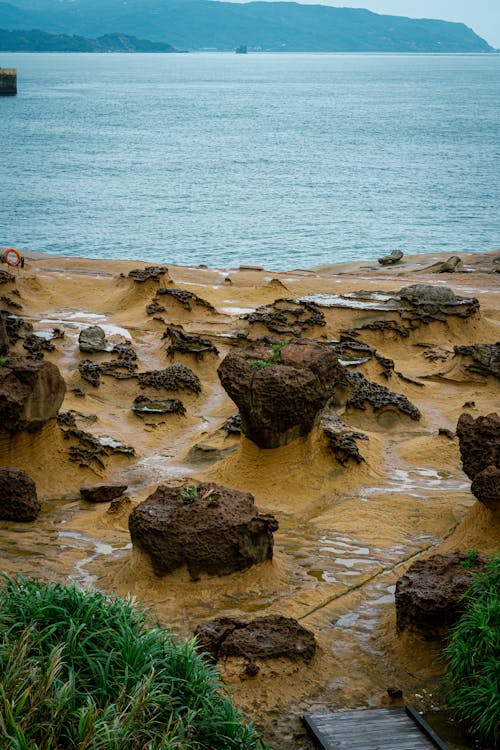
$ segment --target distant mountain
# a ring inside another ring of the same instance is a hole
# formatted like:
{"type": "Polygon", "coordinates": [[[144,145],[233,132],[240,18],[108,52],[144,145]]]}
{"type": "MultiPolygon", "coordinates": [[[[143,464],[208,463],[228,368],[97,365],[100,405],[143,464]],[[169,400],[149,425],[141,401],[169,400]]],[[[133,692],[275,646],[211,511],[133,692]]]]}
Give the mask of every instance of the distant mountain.
{"type": "Polygon", "coordinates": [[[39,30],[24,31],[18,30],[11,31],[0,28],[0,52],[94,52],[176,52],[177,50],[168,44],[160,42],[152,42],[127,35],[114,33],[104,35],[96,39],[91,39],[76,35],[52,34],[39,30]]]}
{"type": "Polygon", "coordinates": [[[136,35],[156,41],[167,41],[177,48],[231,50],[242,44],[251,49],[278,51],[398,52],[492,52],[488,43],[463,24],[436,20],[378,15],[367,10],[316,5],[302,5],[291,2],[262,2],[234,3],[209,0],[14,0],[0,3],[0,27],[8,29],[39,28],[54,34],[77,34],[87,37],[96,37],[119,30],[124,34],[136,35]]]}

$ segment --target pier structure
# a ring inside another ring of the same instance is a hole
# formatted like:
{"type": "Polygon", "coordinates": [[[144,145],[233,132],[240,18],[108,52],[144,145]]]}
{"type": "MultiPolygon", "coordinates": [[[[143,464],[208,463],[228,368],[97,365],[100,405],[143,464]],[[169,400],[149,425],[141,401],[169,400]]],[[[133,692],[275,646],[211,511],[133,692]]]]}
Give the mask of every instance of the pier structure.
{"type": "Polygon", "coordinates": [[[0,96],[11,95],[17,95],[17,70],[13,68],[0,68],[0,96]]]}

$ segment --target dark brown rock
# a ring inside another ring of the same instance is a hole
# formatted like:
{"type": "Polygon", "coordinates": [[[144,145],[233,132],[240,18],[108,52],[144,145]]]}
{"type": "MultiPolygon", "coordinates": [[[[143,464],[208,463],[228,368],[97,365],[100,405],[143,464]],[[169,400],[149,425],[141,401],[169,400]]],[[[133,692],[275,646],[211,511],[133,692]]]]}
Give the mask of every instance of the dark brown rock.
{"type": "Polygon", "coordinates": [[[491,464],[476,475],[471,485],[471,490],[475,497],[487,507],[491,510],[496,510],[500,508],[500,468],[491,464]]]}
{"type": "Polygon", "coordinates": [[[468,346],[462,345],[454,347],[454,352],[456,356],[461,356],[467,360],[464,365],[464,369],[469,372],[476,373],[485,377],[490,376],[500,379],[500,342],[493,344],[476,344],[468,346]]]}
{"type": "Polygon", "coordinates": [[[177,399],[168,399],[164,400],[158,399],[151,399],[145,396],[137,396],[134,400],[131,409],[140,416],[150,416],[156,414],[166,414],[175,413],[183,415],[187,412],[181,400],[177,399]]]}
{"type": "Polygon", "coordinates": [[[100,371],[104,375],[109,375],[117,379],[128,379],[136,376],[136,371],[138,368],[137,362],[138,358],[136,353],[131,345],[127,343],[121,343],[114,346],[111,353],[117,358],[99,364],[100,371]]]}
{"type": "Polygon", "coordinates": [[[0,467],[0,520],[14,521],[19,522],[27,522],[35,520],[39,513],[41,507],[37,495],[35,482],[27,473],[20,469],[11,467],[0,467]]]}
{"type": "Polygon", "coordinates": [[[22,430],[35,431],[42,427],[48,420],[56,417],[65,395],[66,385],[57,366],[49,362],[32,361],[25,358],[10,358],[0,369],[0,429],[13,434],[22,430]]]}
{"type": "Polygon", "coordinates": [[[475,553],[460,552],[445,554],[437,554],[425,560],[418,560],[411,565],[406,573],[397,581],[395,596],[398,633],[406,630],[415,631],[429,639],[443,637],[464,611],[463,596],[472,582],[473,572],[479,570],[486,563],[486,558],[475,553]]]}
{"type": "Polygon", "coordinates": [[[79,372],[82,379],[90,383],[92,386],[97,387],[100,385],[100,381],[101,369],[99,364],[90,360],[82,360],[78,366],[79,372]]]}
{"type": "Polygon", "coordinates": [[[4,357],[8,355],[10,343],[5,324],[4,319],[5,315],[0,312],[0,357],[4,357]]]}
{"type": "Polygon", "coordinates": [[[167,327],[163,337],[169,339],[170,343],[167,349],[167,355],[172,359],[176,352],[184,354],[194,354],[197,359],[202,359],[205,353],[209,353],[218,354],[218,351],[214,344],[208,339],[198,335],[188,334],[183,330],[182,326],[177,326],[171,325],[167,327]]]}
{"type": "Polygon", "coordinates": [[[387,388],[369,380],[361,372],[348,372],[347,377],[352,389],[351,393],[346,403],[346,408],[365,410],[368,403],[376,413],[388,409],[395,409],[400,412],[407,415],[413,420],[419,420],[421,415],[418,409],[402,394],[395,393],[387,388]]]}
{"type": "Polygon", "coordinates": [[[142,372],[138,374],[138,381],[141,388],[148,387],[170,391],[186,390],[197,394],[201,392],[201,383],[195,373],[187,367],[179,363],[169,366],[163,370],[142,372]]]}
{"type": "Polygon", "coordinates": [[[115,499],[121,497],[127,489],[127,485],[113,484],[94,484],[92,485],[85,485],[80,488],[80,494],[84,500],[95,503],[101,503],[110,502],[115,499]]]}
{"type": "Polygon", "coordinates": [[[141,269],[133,269],[128,273],[128,277],[138,283],[143,283],[148,280],[151,279],[159,283],[166,274],[168,277],[168,269],[161,266],[148,266],[141,269]]]}
{"type": "Polygon", "coordinates": [[[269,305],[261,306],[251,313],[241,316],[251,324],[261,323],[271,332],[286,335],[301,336],[302,332],[313,326],[324,326],[326,323],[324,315],[315,303],[310,301],[279,298],[269,305]]]}
{"type": "Polygon", "coordinates": [[[255,343],[241,352],[228,354],[219,367],[218,374],[224,389],[239,408],[243,434],[261,448],[275,448],[287,444],[298,437],[307,435],[313,427],[317,415],[334,393],[337,385],[346,383],[345,374],[332,350],[313,341],[296,339],[288,343],[270,344],[266,339],[255,343]]]}
{"type": "Polygon", "coordinates": [[[187,487],[180,486],[174,487],[161,486],[132,512],[129,518],[129,527],[133,545],[149,556],[155,573],[160,577],[168,574],[186,564],[192,580],[197,580],[202,572],[211,575],[224,575],[247,569],[254,564],[272,559],[273,549],[273,532],[279,527],[274,516],[258,514],[252,495],[210,483],[187,487]]]}
{"type": "Polygon", "coordinates": [[[360,452],[356,442],[358,440],[367,441],[368,437],[365,434],[351,430],[342,423],[339,417],[335,414],[324,415],[321,419],[321,427],[328,440],[329,447],[338,462],[345,467],[351,460],[358,464],[365,460],[360,452]]]}
{"type": "Polygon", "coordinates": [[[23,341],[23,348],[28,352],[27,357],[33,360],[42,360],[44,357],[44,352],[46,351],[50,352],[55,351],[55,346],[50,340],[34,334],[28,334],[23,341]]]}
{"type": "Polygon", "coordinates": [[[216,311],[212,304],[189,290],[173,287],[165,288],[167,287],[162,287],[157,290],[157,296],[167,295],[171,297],[181,304],[184,309],[188,311],[192,311],[192,305],[196,305],[204,307],[212,312],[216,312],[216,311]]]}
{"type": "Polygon", "coordinates": [[[472,481],[477,475],[489,466],[500,467],[500,418],[498,414],[492,413],[486,416],[479,416],[476,420],[470,414],[461,414],[457,424],[457,434],[459,438],[463,470],[472,481]]]}
{"type": "Polygon", "coordinates": [[[314,635],[299,624],[297,620],[279,615],[267,615],[247,622],[228,617],[220,617],[198,626],[195,632],[199,649],[210,654],[215,661],[225,656],[242,656],[248,658],[252,664],[255,659],[287,658],[293,661],[303,660],[307,662],[314,657],[316,646],[314,635]]]}

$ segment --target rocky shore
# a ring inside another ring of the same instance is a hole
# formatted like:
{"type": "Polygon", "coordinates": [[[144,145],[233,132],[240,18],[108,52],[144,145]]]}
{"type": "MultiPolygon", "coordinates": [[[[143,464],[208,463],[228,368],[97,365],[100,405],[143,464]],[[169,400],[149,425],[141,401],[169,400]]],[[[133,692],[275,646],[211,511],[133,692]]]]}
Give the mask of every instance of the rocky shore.
{"type": "Polygon", "coordinates": [[[311,748],[298,717],[314,707],[349,708],[412,703],[430,709],[443,667],[440,655],[447,628],[461,608],[456,604],[465,583],[463,561],[477,565],[500,548],[499,445],[500,381],[499,253],[470,253],[450,262],[447,255],[396,257],[385,263],[364,262],[277,273],[255,268],[209,269],[26,254],[25,268],[0,267],[0,550],[2,571],[92,584],[104,592],[132,596],[153,607],[161,622],[183,637],[197,635],[235,691],[235,698],[274,748],[311,748]]]}

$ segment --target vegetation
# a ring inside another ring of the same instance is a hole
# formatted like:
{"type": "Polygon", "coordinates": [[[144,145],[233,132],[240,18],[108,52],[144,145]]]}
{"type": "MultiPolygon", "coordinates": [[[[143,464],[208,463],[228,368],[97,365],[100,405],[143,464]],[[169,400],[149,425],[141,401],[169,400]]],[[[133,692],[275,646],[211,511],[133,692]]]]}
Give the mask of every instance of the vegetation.
{"type": "Polygon", "coordinates": [[[454,716],[464,727],[469,734],[487,747],[500,748],[500,555],[490,559],[481,573],[476,574],[474,582],[466,595],[467,601],[466,611],[452,631],[445,653],[447,664],[446,690],[449,706],[454,716]]]}
{"type": "Polygon", "coordinates": [[[195,649],[195,641],[176,642],[170,632],[160,626],[148,612],[135,606],[130,599],[113,599],[95,591],[78,589],[76,585],[53,584],[34,579],[4,578],[0,591],[0,747],[10,750],[197,750],[255,750],[261,746],[253,726],[246,723],[234,707],[216,671],[195,649]]]}
{"type": "Polygon", "coordinates": [[[196,485],[186,486],[179,494],[178,497],[179,501],[186,503],[198,503],[204,501],[210,503],[214,503],[218,501],[220,495],[212,488],[208,489],[200,494],[200,488],[196,485]]]}
{"type": "Polygon", "coordinates": [[[82,36],[61,34],[52,34],[36,29],[24,31],[0,29],[0,51],[47,52],[176,52],[171,45],[160,42],[153,42],[123,34],[112,33],[101,36],[97,39],[90,39],[82,36]]]}
{"type": "Polygon", "coordinates": [[[259,369],[266,368],[278,362],[280,357],[282,348],[291,342],[289,338],[280,343],[276,344],[271,344],[271,348],[273,349],[273,354],[269,356],[267,360],[255,359],[250,362],[251,365],[259,369]]]}
{"type": "Polygon", "coordinates": [[[472,548],[467,551],[467,559],[460,563],[464,568],[469,569],[473,569],[477,562],[478,558],[478,552],[472,548]]]}
{"type": "Polygon", "coordinates": [[[0,366],[4,366],[6,363],[8,358],[6,357],[8,356],[0,356],[0,366]]]}

